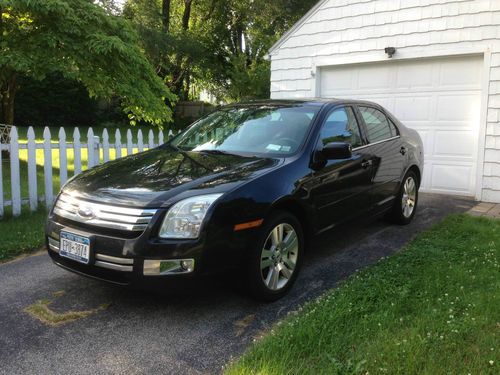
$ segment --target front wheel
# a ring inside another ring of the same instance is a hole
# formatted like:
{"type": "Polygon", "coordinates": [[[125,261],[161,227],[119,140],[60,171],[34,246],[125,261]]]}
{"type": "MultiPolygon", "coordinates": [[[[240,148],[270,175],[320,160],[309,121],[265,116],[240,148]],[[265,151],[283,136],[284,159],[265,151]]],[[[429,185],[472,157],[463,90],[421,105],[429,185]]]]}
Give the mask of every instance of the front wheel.
{"type": "Polygon", "coordinates": [[[402,225],[407,225],[412,221],[417,209],[418,199],[418,188],[419,184],[417,176],[413,171],[409,171],[405,176],[398,195],[390,212],[389,213],[388,218],[393,222],[402,225]]]}
{"type": "Polygon", "coordinates": [[[303,235],[301,226],[298,220],[292,215],[286,212],[274,212],[266,221],[260,233],[258,240],[250,253],[250,258],[248,262],[246,271],[248,288],[252,295],[257,299],[265,301],[274,301],[284,296],[291,288],[297,277],[301,263],[304,243],[303,235]]]}

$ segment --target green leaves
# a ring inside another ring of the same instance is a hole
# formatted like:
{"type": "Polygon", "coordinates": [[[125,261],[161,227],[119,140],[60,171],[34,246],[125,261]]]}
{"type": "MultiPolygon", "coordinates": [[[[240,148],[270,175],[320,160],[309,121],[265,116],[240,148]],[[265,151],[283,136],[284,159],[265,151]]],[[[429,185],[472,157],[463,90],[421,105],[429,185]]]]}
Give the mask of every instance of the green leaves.
{"type": "Polygon", "coordinates": [[[162,27],[162,0],[128,0],[125,4],[123,15],[134,23],[141,36],[143,46],[150,61],[180,95],[185,97],[192,87],[198,92],[205,90],[214,95],[218,100],[227,101],[268,98],[270,94],[270,66],[266,58],[268,50],[293,24],[315,4],[317,0],[197,0],[191,3],[189,26],[185,31],[182,21],[186,0],[170,0],[169,32],[162,27]],[[180,85],[174,82],[180,80],[180,85]]]}
{"type": "Polygon", "coordinates": [[[2,11],[0,55],[0,78],[16,73],[37,79],[42,79],[49,74],[60,72],[66,77],[79,81],[85,86],[91,95],[107,99],[120,97],[123,109],[134,122],[142,121],[157,125],[172,121],[172,112],[165,102],[172,102],[177,99],[158,76],[140,48],[138,35],[126,19],[106,13],[104,9],[88,0],[0,0],[0,7],[2,11]]]}

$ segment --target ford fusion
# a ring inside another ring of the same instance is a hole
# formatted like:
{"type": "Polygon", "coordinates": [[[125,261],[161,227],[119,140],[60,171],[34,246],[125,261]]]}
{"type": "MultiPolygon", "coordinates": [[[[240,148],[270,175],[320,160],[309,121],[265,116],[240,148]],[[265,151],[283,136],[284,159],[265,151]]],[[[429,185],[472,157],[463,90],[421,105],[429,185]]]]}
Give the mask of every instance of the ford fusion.
{"type": "Polygon", "coordinates": [[[225,106],[196,122],[186,130],[160,147],[97,166],[75,177],[64,186],[50,213],[46,228],[46,241],[49,254],[57,265],[82,275],[122,285],[145,286],[236,269],[255,298],[270,301],[282,297],[292,286],[298,275],[308,240],[314,235],[354,218],[384,214],[396,224],[408,224],[415,215],[423,165],[423,146],[418,134],[405,126],[381,106],[369,102],[345,100],[311,101],[267,101],[225,106]]]}

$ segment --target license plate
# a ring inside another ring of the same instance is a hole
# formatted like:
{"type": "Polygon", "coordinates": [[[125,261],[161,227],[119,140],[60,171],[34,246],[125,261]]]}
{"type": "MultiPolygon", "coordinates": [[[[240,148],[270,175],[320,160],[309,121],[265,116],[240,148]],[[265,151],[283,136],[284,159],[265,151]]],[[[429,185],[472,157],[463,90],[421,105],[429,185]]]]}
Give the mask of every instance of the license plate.
{"type": "Polygon", "coordinates": [[[86,237],[67,232],[60,232],[60,248],[59,255],[74,260],[81,263],[88,264],[90,259],[90,239],[86,237]]]}

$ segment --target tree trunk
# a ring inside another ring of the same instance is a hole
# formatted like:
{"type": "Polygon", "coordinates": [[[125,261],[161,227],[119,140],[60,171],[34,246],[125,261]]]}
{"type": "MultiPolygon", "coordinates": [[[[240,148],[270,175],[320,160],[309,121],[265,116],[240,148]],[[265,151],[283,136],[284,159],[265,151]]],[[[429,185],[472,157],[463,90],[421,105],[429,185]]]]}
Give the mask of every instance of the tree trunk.
{"type": "Polygon", "coordinates": [[[170,22],[170,14],[171,0],[162,0],[162,21],[163,27],[166,32],[169,32],[170,22]]]}
{"type": "Polygon", "coordinates": [[[0,91],[2,115],[0,122],[6,124],[10,125],[14,124],[14,108],[15,96],[17,89],[17,74],[13,73],[2,85],[0,91]]]}
{"type": "MultiPolygon", "coordinates": [[[[182,56],[178,55],[176,62],[176,67],[173,73],[173,84],[175,93],[177,94],[180,100],[186,100],[188,96],[188,93],[186,93],[185,85],[186,73],[186,68],[183,67],[184,60],[182,56]]],[[[184,0],[184,8],[182,20],[182,29],[186,32],[189,28],[189,23],[191,15],[192,4],[193,0],[184,0]]]]}
{"type": "Polygon", "coordinates": [[[185,0],[185,4],[184,11],[182,19],[182,27],[184,31],[188,30],[189,28],[189,24],[191,13],[192,5],[192,1],[194,0],[185,0]]]}
{"type": "Polygon", "coordinates": [[[211,3],[210,7],[207,14],[203,19],[203,21],[208,21],[212,16],[215,10],[216,6],[216,4],[217,0],[212,0],[211,3]]]}

